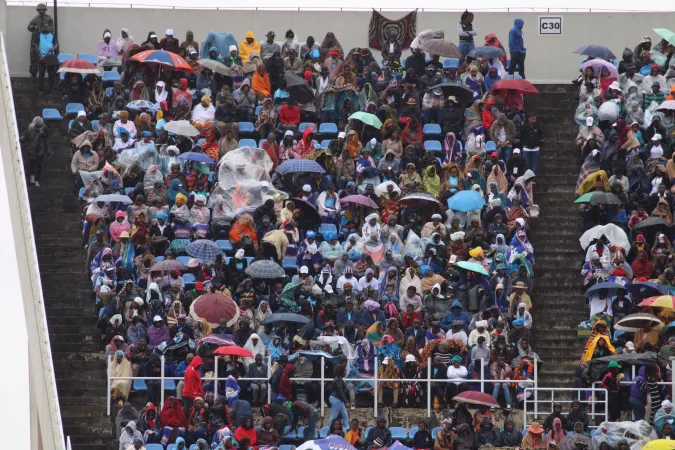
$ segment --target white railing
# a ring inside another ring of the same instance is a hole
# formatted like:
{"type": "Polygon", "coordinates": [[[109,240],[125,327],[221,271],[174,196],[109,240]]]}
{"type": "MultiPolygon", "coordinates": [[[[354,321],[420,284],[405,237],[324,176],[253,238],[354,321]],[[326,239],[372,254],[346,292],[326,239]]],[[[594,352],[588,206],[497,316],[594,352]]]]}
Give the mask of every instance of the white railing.
{"type": "MultiPolygon", "coordinates": [[[[402,383],[406,382],[427,383],[427,417],[431,417],[432,402],[431,383],[451,383],[456,382],[468,384],[472,383],[480,385],[480,391],[483,392],[486,384],[507,382],[531,385],[536,389],[538,382],[538,377],[535,363],[534,375],[532,380],[493,380],[485,378],[484,360],[481,359],[480,379],[432,379],[432,372],[431,357],[427,361],[427,378],[405,379],[378,378],[376,369],[373,378],[344,378],[344,382],[365,383],[374,385],[373,396],[373,418],[378,416],[378,382],[389,382],[402,383]]],[[[164,389],[166,380],[182,381],[184,377],[164,377],[165,358],[162,354],[161,359],[161,377],[111,377],[111,369],[112,357],[108,355],[107,364],[107,415],[111,415],[111,386],[113,381],[118,380],[142,380],[160,380],[160,410],[164,403],[165,394],[164,389]]],[[[321,357],[321,373],[319,378],[299,378],[293,377],[290,381],[307,382],[319,382],[321,386],[320,391],[321,417],[324,417],[325,401],[325,391],[323,387],[326,382],[332,381],[333,377],[325,377],[325,357],[321,357]]],[[[218,355],[214,362],[214,376],[210,378],[202,378],[203,382],[214,381],[214,393],[218,394],[218,383],[227,379],[218,376],[218,355]]],[[[264,378],[253,378],[239,377],[238,381],[261,381],[267,383],[271,375],[271,357],[267,360],[268,376],[264,378]]],[[[272,402],[272,391],[268,384],[267,395],[268,404],[272,402]]],[[[373,364],[375,368],[380,367],[376,356],[373,364]]]]}
{"type": "Polygon", "coordinates": [[[552,412],[554,403],[571,403],[578,401],[583,407],[588,403],[591,407],[591,412],[586,414],[590,417],[591,427],[593,427],[594,419],[599,416],[604,416],[604,421],[608,421],[608,399],[607,390],[603,388],[536,388],[525,388],[524,413],[524,428],[529,427],[530,422],[527,417],[531,416],[535,419],[539,418],[539,414],[548,414],[552,412]],[[604,399],[603,401],[604,405],[603,411],[596,412],[596,405],[600,402],[594,398],[596,393],[604,393],[604,399]],[[566,398],[569,393],[577,394],[575,399],[561,398],[555,399],[555,392],[564,394],[566,398]],[[552,394],[550,399],[539,400],[539,392],[552,394]],[[583,393],[591,392],[591,400],[582,400],[583,393]],[[550,409],[542,410],[538,407],[545,404],[550,404],[550,409]],[[528,400],[528,393],[532,393],[533,400],[528,400]]]}

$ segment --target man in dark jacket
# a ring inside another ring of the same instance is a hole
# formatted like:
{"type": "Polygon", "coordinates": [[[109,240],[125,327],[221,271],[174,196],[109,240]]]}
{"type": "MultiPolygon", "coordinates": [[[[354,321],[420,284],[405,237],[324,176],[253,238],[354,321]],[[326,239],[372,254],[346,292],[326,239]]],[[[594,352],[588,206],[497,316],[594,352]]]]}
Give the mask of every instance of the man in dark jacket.
{"type": "Polygon", "coordinates": [[[564,422],[564,418],[562,414],[562,406],[559,404],[553,404],[553,412],[547,416],[544,422],[543,426],[547,433],[553,429],[553,421],[557,418],[564,422]]]}
{"type": "Polygon", "coordinates": [[[285,367],[288,363],[288,356],[284,354],[279,357],[278,364],[276,369],[269,380],[269,384],[272,394],[271,398],[275,401],[278,395],[279,389],[279,384],[285,367]]]}
{"type": "Polygon", "coordinates": [[[426,331],[421,325],[421,321],[418,317],[413,320],[413,326],[406,329],[404,337],[406,342],[409,337],[413,337],[413,338],[418,349],[422,349],[426,344],[426,331]]]}
{"type": "Polygon", "coordinates": [[[578,400],[574,400],[571,405],[571,409],[566,418],[565,422],[565,427],[567,431],[574,431],[574,426],[577,422],[582,423],[585,431],[588,429],[589,419],[587,413],[581,408],[581,404],[578,400]]]}
{"type": "Polygon", "coordinates": [[[319,420],[319,415],[317,409],[307,402],[297,400],[291,403],[290,401],[285,403],[287,410],[291,415],[291,431],[296,430],[300,418],[306,421],[307,426],[305,426],[304,431],[303,440],[308,441],[314,439],[316,436],[314,431],[319,420]]]}
{"type": "Polygon", "coordinates": [[[523,175],[527,169],[525,160],[521,154],[521,149],[515,148],[510,159],[507,163],[506,168],[506,176],[512,185],[517,178],[523,175]]]}
{"type": "Polygon", "coordinates": [[[406,73],[409,69],[413,69],[418,78],[424,75],[426,65],[426,58],[424,52],[418,49],[414,49],[411,55],[406,60],[405,65],[406,73]]]}
{"type": "MultiPolygon", "coordinates": [[[[267,383],[262,381],[250,381],[248,384],[248,389],[251,393],[252,399],[251,401],[253,405],[259,405],[264,403],[267,395],[267,383]]],[[[256,354],[255,358],[255,362],[249,365],[247,371],[247,378],[263,378],[267,377],[268,367],[263,361],[263,358],[261,354],[256,354]]]]}
{"type": "Polygon", "coordinates": [[[354,310],[354,303],[352,300],[348,300],[343,307],[338,310],[336,318],[336,324],[338,328],[344,327],[346,323],[350,320],[355,323],[358,323],[360,316],[360,312],[354,310]]]}
{"type": "Polygon", "coordinates": [[[390,447],[393,443],[391,431],[389,429],[386,425],[386,419],[382,416],[378,416],[376,420],[376,427],[371,428],[367,435],[366,440],[370,448],[377,447],[375,448],[384,447],[390,447]]]}
{"type": "Polygon", "coordinates": [[[520,135],[520,140],[527,167],[529,169],[536,173],[536,169],[539,157],[539,153],[540,147],[543,143],[543,137],[541,128],[537,124],[537,119],[535,115],[531,114],[528,118],[527,124],[522,127],[520,135]]]}

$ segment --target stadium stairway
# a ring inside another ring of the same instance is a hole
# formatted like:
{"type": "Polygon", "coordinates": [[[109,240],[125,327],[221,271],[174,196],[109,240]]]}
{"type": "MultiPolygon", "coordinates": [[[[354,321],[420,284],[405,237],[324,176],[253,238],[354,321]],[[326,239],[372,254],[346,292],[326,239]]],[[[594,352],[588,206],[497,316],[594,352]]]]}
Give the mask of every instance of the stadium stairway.
{"type": "Polygon", "coordinates": [[[571,387],[585,341],[577,338],[576,327],[587,315],[580,272],[583,261],[583,253],[578,240],[581,234],[582,223],[577,207],[573,205],[575,185],[578,177],[581,161],[579,153],[573,143],[578,130],[573,118],[576,105],[577,88],[571,85],[543,85],[537,86],[542,94],[526,96],[526,111],[536,114],[543,131],[545,144],[541,152],[534,191],[535,203],[539,205],[540,215],[532,233],[532,241],[535,251],[535,283],[533,301],[533,321],[532,346],[544,362],[539,372],[539,387],[571,387]]]}
{"type": "MultiPolygon", "coordinates": [[[[65,437],[70,436],[74,450],[107,450],[118,447],[112,431],[110,418],[106,416],[106,377],[103,346],[99,343],[90,285],[84,270],[84,252],[80,230],[80,209],[70,169],[71,151],[66,135],[68,119],[57,122],[47,122],[51,133],[53,155],[45,161],[41,188],[29,187],[29,197],[51,345],[65,437]]],[[[38,94],[29,78],[16,78],[11,81],[20,134],[25,131],[34,116],[41,114],[43,108],[57,108],[63,113],[65,103],[59,95],[38,94]]]]}

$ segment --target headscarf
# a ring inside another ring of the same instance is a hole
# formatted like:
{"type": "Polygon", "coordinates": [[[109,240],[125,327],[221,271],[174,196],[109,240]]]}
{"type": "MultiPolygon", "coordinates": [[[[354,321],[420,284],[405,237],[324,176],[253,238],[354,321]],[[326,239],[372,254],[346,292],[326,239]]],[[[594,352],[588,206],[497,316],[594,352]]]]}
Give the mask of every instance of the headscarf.
{"type": "Polygon", "coordinates": [[[445,164],[454,163],[458,162],[462,152],[458,151],[457,140],[455,135],[452,131],[446,134],[444,142],[445,157],[443,163],[445,164]]]}
{"type": "Polygon", "coordinates": [[[502,193],[507,194],[508,192],[508,183],[504,173],[501,168],[499,164],[496,164],[490,171],[490,173],[487,178],[487,182],[488,186],[492,183],[496,183],[502,193]]]}
{"type": "Polygon", "coordinates": [[[358,158],[361,150],[361,145],[358,134],[355,130],[350,130],[345,141],[345,145],[348,151],[349,156],[354,159],[358,158]]]}
{"type": "Polygon", "coordinates": [[[121,31],[127,34],[127,38],[123,38],[120,33],[120,38],[117,39],[116,44],[116,48],[118,53],[126,53],[129,49],[134,43],[134,38],[130,34],[128,28],[122,28],[121,31]]]}
{"type": "Polygon", "coordinates": [[[422,287],[420,278],[418,277],[413,268],[407,268],[404,275],[401,279],[399,285],[399,298],[403,298],[407,295],[407,291],[408,287],[413,286],[416,288],[416,292],[421,295],[422,291],[422,287]]]}
{"type": "MultiPolygon", "coordinates": [[[[253,357],[244,357],[243,361],[246,367],[255,362],[255,355],[260,354],[264,359],[265,355],[265,347],[262,340],[258,334],[252,333],[246,342],[243,348],[250,351],[253,357]],[[255,345],[253,343],[253,339],[257,339],[258,343],[255,345]]],[[[269,313],[269,307],[268,310],[269,313]]]]}
{"type": "Polygon", "coordinates": [[[431,165],[424,170],[423,184],[425,191],[435,196],[435,197],[439,197],[441,193],[441,181],[439,176],[437,172],[431,175],[432,170],[436,170],[435,165],[431,165]]]}
{"type": "Polygon", "coordinates": [[[341,45],[335,36],[333,32],[328,32],[324,38],[320,46],[320,56],[322,60],[327,59],[330,55],[330,50],[337,50],[340,59],[344,59],[344,53],[343,49],[341,45]]]}
{"type": "Polygon", "coordinates": [[[168,91],[166,87],[166,84],[162,81],[158,81],[156,84],[155,93],[154,91],[155,97],[155,102],[158,106],[161,102],[166,101],[168,97],[168,91]],[[157,89],[157,87],[161,87],[163,88],[161,94],[157,89]]]}

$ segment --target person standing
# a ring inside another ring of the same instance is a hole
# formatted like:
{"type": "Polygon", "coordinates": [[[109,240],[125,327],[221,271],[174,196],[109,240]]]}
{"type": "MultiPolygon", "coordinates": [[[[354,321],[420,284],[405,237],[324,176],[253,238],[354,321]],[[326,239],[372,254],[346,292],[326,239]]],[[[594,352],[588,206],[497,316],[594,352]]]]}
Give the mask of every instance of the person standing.
{"type": "Polygon", "coordinates": [[[543,137],[541,128],[537,124],[537,118],[533,113],[528,116],[527,124],[522,127],[520,135],[520,139],[527,168],[536,173],[539,156],[540,147],[543,143],[543,137]]]}
{"type": "Polygon", "coordinates": [[[193,358],[184,375],[184,385],[182,394],[183,396],[183,404],[185,413],[185,417],[189,417],[190,410],[192,408],[197,397],[203,397],[203,390],[201,370],[203,363],[201,356],[198,355],[193,358]]]}
{"type": "Polygon", "coordinates": [[[40,3],[37,7],[38,14],[31,20],[27,28],[31,32],[30,51],[30,65],[29,70],[32,78],[36,78],[38,73],[38,65],[40,60],[39,45],[41,32],[44,28],[43,25],[46,24],[53,29],[54,23],[52,17],[46,14],[47,8],[46,4],[40,3]]]}
{"type": "Polygon", "coordinates": [[[474,19],[474,14],[466,10],[462,14],[457,29],[459,36],[459,45],[458,47],[462,54],[462,58],[460,60],[460,65],[471,50],[475,49],[474,37],[478,34],[472,23],[474,19]]]}
{"type": "Polygon", "coordinates": [[[58,55],[58,43],[56,37],[53,32],[53,27],[44,22],[42,28],[37,45],[37,49],[39,56],[39,62],[38,66],[39,70],[38,81],[37,86],[40,93],[44,88],[44,83],[45,73],[47,74],[49,86],[47,92],[50,93],[54,92],[56,81],[56,75],[59,64],[58,55]]]}
{"type": "Polygon", "coordinates": [[[522,30],[524,25],[524,20],[520,18],[515,19],[513,28],[509,31],[509,50],[511,59],[508,71],[509,75],[513,75],[517,68],[520,75],[525,80],[525,69],[524,62],[526,54],[526,49],[524,46],[524,35],[522,30]]]}
{"type": "Polygon", "coordinates": [[[29,184],[39,187],[39,183],[44,157],[51,153],[48,127],[44,125],[44,121],[40,116],[36,116],[33,120],[20,140],[28,160],[29,184]]]}

